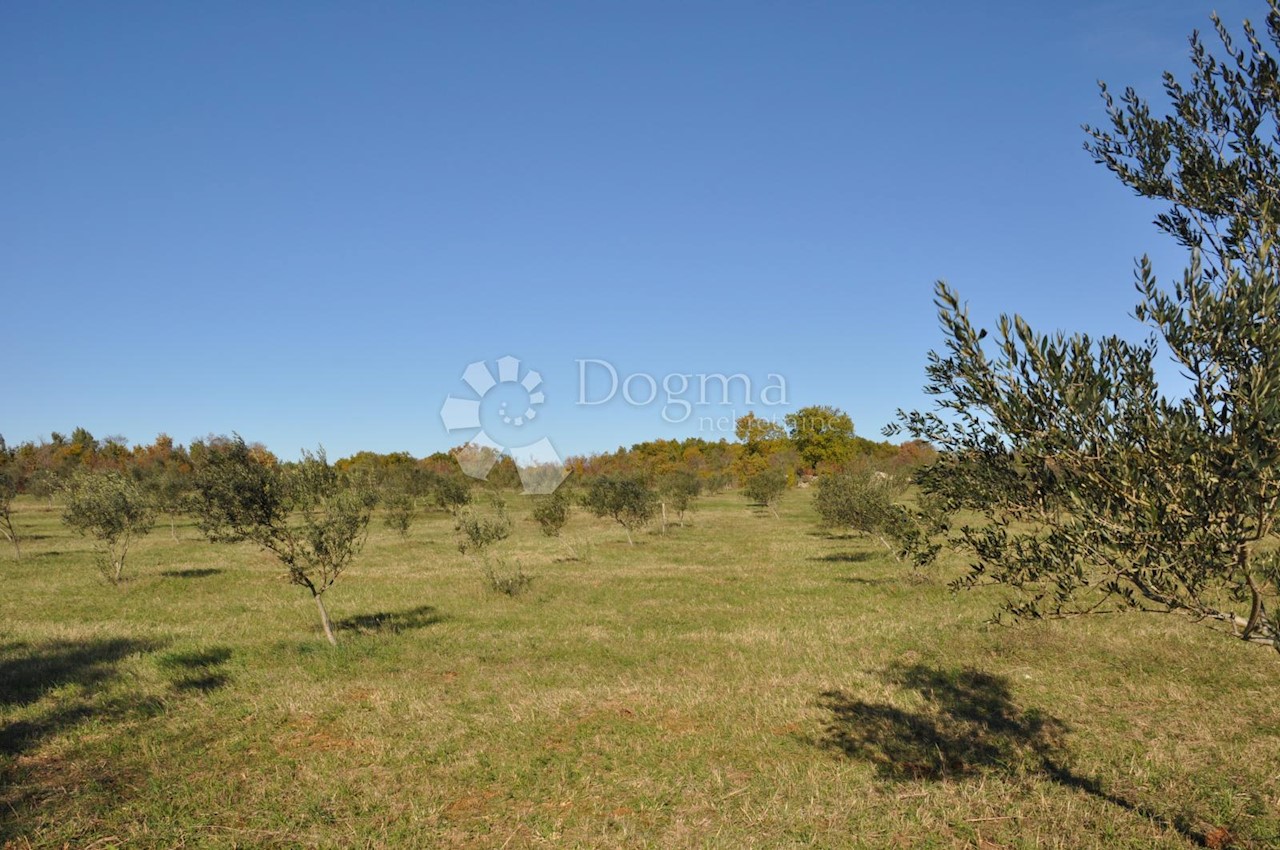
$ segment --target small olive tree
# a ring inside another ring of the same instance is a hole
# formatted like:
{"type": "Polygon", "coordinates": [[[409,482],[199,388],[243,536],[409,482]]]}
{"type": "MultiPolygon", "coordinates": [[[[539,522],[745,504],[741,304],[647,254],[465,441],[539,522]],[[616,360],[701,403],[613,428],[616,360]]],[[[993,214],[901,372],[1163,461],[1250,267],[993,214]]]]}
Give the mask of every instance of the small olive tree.
{"type": "Polygon", "coordinates": [[[15,560],[21,560],[21,551],[17,532],[13,523],[12,510],[12,503],[20,488],[20,477],[16,464],[11,461],[0,466],[0,531],[11,544],[14,549],[15,560]]]}
{"type": "Polygon", "coordinates": [[[532,512],[533,519],[537,522],[543,534],[550,537],[559,537],[568,520],[570,511],[570,501],[561,491],[557,490],[551,494],[537,497],[532,512]]]}
{"type": "Polygon", "coordinates": [[[382,495],[381,500],[384,511],[384,523],[386,527],[395,531],[403,538],[407,538],[416,512],[414,500],[410,494],[402,491],[390,490],[382,495]]]}
{"type": "Polygon", "coordinates": [[[456,513],[455,530],[458,548],[463,554],[474,554],[484,558],[491,547],[510,535],[512,526],[509,516],[501,505],[496,505],[491,512],[482,512],[472,507],[463,507],[456,513]]]}
{"type": "Polygon", "coordinates": [[[879,471],[860,469],[828,474],[819,477],[813,503],[822,526],[835,529],[849,530],[875,538],[900,562],[907,558],[918,568],[926,567],[934,561],[942,546],[933,537],[946,531],[947,514],[926,495],[921,498],[922,506],[915,511],[897,501],[904,491],[903,481],[879,471]]]}
{"type": "Polygon", "coordinates": [[[176,527],[177,518],[188,513],[191,507],[191,479],[188,467],[184,469],[183,464],[174,458],[160,465],[147,476],[143,482],[158,513],[164,514],[167,519],[172,539],[177,542],[179,538],[176,527]]]}
{"type": "Polygon", "coordinates": [[[492,510],[482,511],[470,506],[460,508],[456,514],[455,527],[459,551],[476,556],[489,588],[495,592],[515,597],[526,590],[533,580],[533,576],[525,574],[518,561],[513,568],[508,568],[504,559],[490,554],[491,547],[510,536],[512,523],[501,497],[494,495],[492,510]]]}
{"type": "Polygon", "coordinates": [[[676,514],[679,522],[683,527],[685,513],[693,508],[695,502],[703,490],[703,483],[695,473],[687,470],[679,470],[663,475],[658,482],[658,491],[661,499],[664,531],[666,526],[666,513],[669,506],[676,514]]]}
{"type": "Polygon", "coordinates": [[[66,491],[62,520],[71,529],[94,540],[96,564],[105,578],[113,585],[118,585],[121,580],[126,557],[132,542],[150,532],[154,521],[154,510],[150,500],[136,482],[119,472],[111,471],[98,473],[81,473],[73,477],[66,491]]]}
{"type": "Polygon", "coordinates": [[[767,508],[777,518],[775,506],[778,500],[785,491],[787,484],[787,477],[785,472],[778,468],[766,468],[750,476],[744,483],[742,489],[743,495],[754,503],[767,508]]]}
{"type": "Polygon", "coordinates": [[[634,545],[632,532],[650,522],[656,513],[658,500],[657,495],[642,477],[630,475],[601,475],[591,480],[583,496],[583,506],[597,517],[610,517],[624,528],[629,544],[634,545]]]}
{"type": "Polygon", "coordinates": [[[305,451],[300,462],[289,467],[280,467],[258,458],[238,436],[204,455],[194,474],[195,500],[200,528],[212,541],[252,541],[273,554],[287,570],[291,582],[308,590],[316,604],[326,638],[331,645],[337,643],[323,597],[362,549],[376,498],[372,491],[358,485],[345,485],[320,449],[315,455],[305,451]]]}
{"type": "Polygon", "coordinates": [[[434,472],[430,474],[429,488],[432,500],[438,508],[451,512],[456,512],[472,500],[472,481],[459,471],[451,472],[434,472]]]}

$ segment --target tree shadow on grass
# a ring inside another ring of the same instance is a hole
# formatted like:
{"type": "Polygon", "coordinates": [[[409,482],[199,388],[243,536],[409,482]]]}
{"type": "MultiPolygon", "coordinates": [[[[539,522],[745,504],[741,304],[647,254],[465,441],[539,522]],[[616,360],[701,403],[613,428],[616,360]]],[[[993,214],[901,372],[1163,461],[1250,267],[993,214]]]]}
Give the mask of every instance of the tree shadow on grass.
{"type": "Polygon", "coordinates": [[[229,682],[229,676],[220,668],[231,658],[232,652],[228,647],[216,646],[197,650],[185,650],[166,653],[157,658],[157,663],[169,676],[173,687],[179,691],[195,691],[207,693],[222,687],[229,682]]]}
{"type": "Polygon", "coordinates": [[[117,638],[78,642],[52,641],[36,645],[20,642],[0,646],[0,709],[21,712],[24,716],[0,726],[0,753],[14,755],[28,750],[45,738],[92,718],[133,714],[152,715],[163,708],[154,698],[108,696],[105,689],[118,677],[120,663],[132,655],[156,650],[161,645],[153,641],[117,638]],[[43,710],[35,706],[46,696],[69,686],[76,688],[43,710]]]}
{"type": "Polygon", "coordinates": [[[111,761],[77,759],[78,744],[72,737],[67,746],[41,750],[36,757],[16,758],[39,748],[45,742],[89,722],[108,728],[119,724],[145,722],[166,710],[162,699],[127,688],[128,674],[122,667],[131,656],[160,648],[157,642],[127,639],[107,639],[78,642],[52,641],[39,644],[11,643],[0,647],[0,805],[0,846],[31,838],[56,817],[59,804],[68,797],[68,789],[75,789],[73,795],[100,794],[114,805],[122,804],[142,780],[131,767],[111,761]]]}
{"type": "Polygon", "coordinates": [[[882,672],[880,678],[906,696],[905,701],[923,702],[917,710],[908,710],[889,703],[869,703],[837,690],[822,693],[819,705],[831,713],[818,745],[873,764],[881,778],[890,781],[949,781],[999,772],[1015,775],[1038,775],[1093,796],[1159,824],[1204,847],[1227,847],[1220,837],[1226,830],[1214,830],[1213,839],[1183,815],[1166,816],[1137,801],[1106,790],[1096,779],[1075,774],[1068,765],[1065,737],[1070,728],[1056,717],[1016,706],[1006,678],[972,670],[944,670],[923,665],[896,666],[882,672]]]}
{"type": "Polygon", "coordinates": [[[838,552],[821,556],[809,557],[810,561],[838,563],[861,563],[874,559],[876,556],[868,552],[838,552]]]}
{"type": "Polygon", "coordinates": [[[68,684],[95,686],[116,675],[116,665],[130,655],[156,650],[161,645],[153,641],[115,638],[79,642],[73,641],[51,641],[38,645],[21,642],[11,643],[0,647],[0,706],[26,705],[39,699],[46,693],[68,684]]]}
{"type": "Polygon", "coordinates": [[[363,634],[392,633],[419,629],[442,622],[446,619],[434,606],[426,605],[398,612],[378,612],[373,614],[357,615],[335,621],[336,628],[345,631],[352,631],[363,634]]]}
{"type": "Polygon", "coordinates": [[[222,574],[225,570],[218,568],[190,568],[188,569],[166,570],[160,573],[161,576],[169,578],[204,578],[222,574]]]}

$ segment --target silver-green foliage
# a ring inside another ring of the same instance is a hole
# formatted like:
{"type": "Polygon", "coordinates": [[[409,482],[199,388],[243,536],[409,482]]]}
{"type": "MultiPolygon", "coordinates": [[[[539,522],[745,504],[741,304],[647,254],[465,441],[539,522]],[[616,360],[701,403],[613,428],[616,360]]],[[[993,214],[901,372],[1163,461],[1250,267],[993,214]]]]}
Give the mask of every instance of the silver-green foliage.
{"type": "Polygon", "coordinates": [[[877,540],[900,561],[907,559],[920,569],[932,563],[941,547],[934,537],[945,530],[945,515],[926,497],[922,508],[912,509],[898,501],[905,491],[903,481],[899,478],[865,468],[844,470],[819,477],[813,504],[824,527],[852,531],[870,536],[877,540]]]}
{"type": "Polygon", "coordinates": [[[920,478],[926,489],[980,512],[985,520],[963,529],[956,539],[976,557],[966,583],[994,581],[1019,591],[1007,607],[1015,615],[1071,614],[1127,607],[1177,612],[1223,626],[1239,637],[1280,648],[1280,619],[1272,609],[1278,575],[1275,550],[1280,509],[1280,136],[1280,66],[1270,51],[1280,48],[1280,9],[1272,3],[1264,42],[1250,26],[1242,50],[1215,18],[1225,57],[1217,58],[1193,38],[1191,79],[1185,84],[1166,74],[1170,111],[1159,116],[1131,89],[1117,101],[1103,87],[1112,127],[1092,130],[1088,149],[1124,183],[1142,195],[1169,203],[1156,223],[1193,252],[1188,270],[1171,286],[1159,284],[1148,260],[1139,263],[1135,317],[1149,329],[1145,341],[1036,332],[1019,316],[1001,316],[992,341],[973,322],[956,292],[939,283],[936,300],[946,338],[944,352],[931,354],[926,391],[937,398],[938,411],[903,414],[905,428],[943,450],[941,461],[920,478]],[[1184,378],[1172,388],[1157,384],[1156,358],[1170,354],[1184,378]]]}
{"type": "Polygon", "coordinates": [[[239,436],[209,451],[195,469],[195,500],[199,526],[214,541],[252,541],[273,554],[288,571],[291,582],[307,589],[316,602],[328,642],[337,643],[322,597],[362,550],[376,497],[370,489],[343,479],[329,463],[322,449],[315,454],[304,452],[300,462],[283,467],[258,459],[239,436]]]}
{"type": "Polygon", "coordinates": [[[536,497],[532,512],[532,517],[538,524],[543,534],[550,537],[559,537],[568,520],[570,511],[570,502],[563,492],[558,490],[550,494],[536,497]]]}
{"type": "Polygon", "coordinates": [[[485,512],[472,507],[461,508],[457,513],[455,519],[455,529],[458,548],[464,554],[477,554],[483,556],[495,544],[509,537],[512,527],[510,517],[501,505],[495,505],[493,510],[485,512]]]}
{"type": "Polygon", "coordinates": [[[624,528],[629,543],[634,545],[632,531],[649,523],[657,513],[658,495],[643,477],[636,475],[600,475],[591,479],[581,497],[583,506],[597,517],[610,517],[624,528]]]}
{"type": "Polygon", "coordinates": [[[120,583],[129,548],[136,539],[149,533],[154,523],[154,508],[151,501],[135,481],[116,471],[81,473],[72,479],[66,491],[62,520],[69,527],[94,541],[96,563],[105,578],[113,584],[120,583]]]}

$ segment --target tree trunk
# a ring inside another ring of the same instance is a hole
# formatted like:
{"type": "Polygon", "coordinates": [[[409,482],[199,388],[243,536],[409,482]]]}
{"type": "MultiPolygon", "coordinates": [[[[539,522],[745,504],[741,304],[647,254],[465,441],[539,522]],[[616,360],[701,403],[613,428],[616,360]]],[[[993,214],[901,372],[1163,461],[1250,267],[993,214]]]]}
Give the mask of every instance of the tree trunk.
{"type": "Polygon", "coordinates": [[[14,561],[22,561],[22,550],[18,546],[18,532],[13,530],[13,514],[6,511],[0,514],[0,529],[13,545],[13,553],[14,561]]]}
{"type": "Polygon", "coordinates": [[[127,535],[121,542],[120,546],[117,552],[112,553],[114,568],[114,584],[119,585],[121,578],[124,564],[131,541],[127,535]]]}
{"type": "Polygon", "coordinates": [[[174,515],[170,514],[169,517],[169,521],[171,533],[172,538],[174,542],[179,542],[178,534],[177,536],[176,532],[176,528],[174,515]]]}
{"type": "Polygon", "coordinates": [[[661,501],[661,515],[662,533],[666,535],[667,529],[667,514],[665,501],[661,501]]]}
{"type": "Polygon", "coordinates": [[[634,541],[631,534],[630,530],[628,526],[624,524],[624,530],[626,534],[628,541],[629,545],[634,546],[634,541]]]}
{"type": "Polygon", "coordinates": [[[880,541],[895,559],[897,562],[901,563],[901,558],[893,545],[882,535],[876,535],[878,540],[880,541]]]}
{"type": "Polygon", "coordinates": [[[1251,594],[1251,611],[1247,622],[1240,637],[1246,641],[1250,640],[1262,621],[1264,614],[1264,609],[1261,590],[1249,571],[1247,548],[1242,546],[1237,560],[1243,571],[1246,582],[1251,594]]]}
{"type": "Polygon", "coordinates": [[[335,647],[337,643],[329,616],[322,600],[322,596],[318,593],[313,593],[319,612],[323,629],[328,642],[335,647]]]}

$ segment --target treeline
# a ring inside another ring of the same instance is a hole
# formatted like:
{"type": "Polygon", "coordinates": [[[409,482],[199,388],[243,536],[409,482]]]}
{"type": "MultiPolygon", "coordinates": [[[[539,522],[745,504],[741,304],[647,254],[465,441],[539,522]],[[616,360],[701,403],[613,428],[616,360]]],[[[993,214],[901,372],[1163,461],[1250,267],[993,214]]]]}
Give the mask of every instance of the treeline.
{"type": "Polygon", "coordinates": [[[567,467],[580,480],[597,475],[642,475],[655,481],[676,472],[695,475],[707,492],[717,492],[729,487],[742,487],[763,472],[779,472],[789,485],[850,468],[869,468],[890,474],[911,469],[931,461],[937,455],[927,443],[918,440],[900,444],[872,440],[856,435],[849,415],[830,405],[803,408],[777,422],[748,413],[735,421],[735,442],[723,438],[714,442],[696,437],[680,440],[650,440],[610,453],[569,457],[567,467]]]}
{"type": "MultiPolygon", "coordinates": [[[[868,466],[888,472],[916,467],[935,456],[928,444],[917,440],[898,445],[857,436],[849,416],[835,407],[815,406],[798,410],[780,423],[748,414],[736,420],[735,441],[695,438],[646,441],[608,453],[573,456],[566,461],[566,470],[580,481],[601,475],[638,475],[654,481],[679,472],[694,476],[704,492],[743,486],[762,471],[779,470],[789,485],[852,466],[868,466]]],[[[0,434],[0,474],[16,492],[50,500],[79,473],[113,471],[128,475],[151,491],[161,509],[179,509],[193,471],[211,452],[227,448],[235,439],[217,434],[195,440],[185,447],[162,433],[150,444],[130,444],[123,436],[96,437],[84,428],[76,428],[69,436],[55,431],[49,439],[8,446],[0,434]]],[[[445,508],[467,501],[464,494],[474,483],[458,465],[460,447],[418,459],[408,452],[380,453],[362,451],[333,463],[339,474],[376,486],[380,490],[435,501],[445,508]]],[[[492,489],[520,489],[519,469],[509,456],[497,457],[484,482],[492,489]]],[[[260,442],[246,444],[253,459],[269,467],[283,462],[260,442]]]]}

